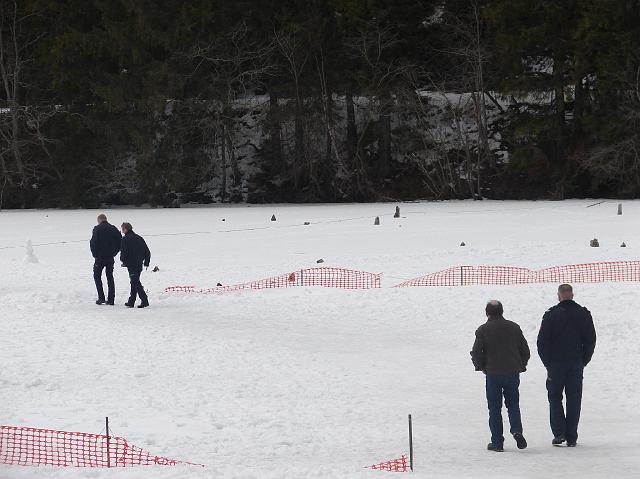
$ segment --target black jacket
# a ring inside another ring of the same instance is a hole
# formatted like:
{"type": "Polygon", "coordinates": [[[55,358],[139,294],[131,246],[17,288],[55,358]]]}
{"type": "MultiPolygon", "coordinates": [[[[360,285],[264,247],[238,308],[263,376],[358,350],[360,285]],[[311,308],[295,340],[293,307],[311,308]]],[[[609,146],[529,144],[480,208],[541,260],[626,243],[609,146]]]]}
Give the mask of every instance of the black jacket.
{"type": "Polygon", "coordinates": [[[503,374],[514,375],[526,371],[526,367],[530,357],[530,351],[526,340],[519,326],[515,323],[500,317],[489,317],[486,323],[479,327],[476,332],[476,338],[471,353],[472,361],[477,371],[482,371],[488,374],[503,374]]]}
{"type": "Polygon", "coordinates": [[[117,228],[105,221],[97,225],[93,228],[92,236],[90,242],[90,247],[93,257],[97,259],[105,259],[112,260],[117,254],[120,249],[121,243],[121,235],[117,228]]]}
{"type": "Polygon", "coordinates": [[[544,314],[537,341],[538,353],[544,365],[548,367],[551,362],[560,361],[582,360],[585,366],[589,363],[594,352],[596,341],[596,334],[591,313],[586,309],[572,300],[565,300],[550,309],[544,314]]]}
{"type": "Polygon", "coordinates": [[[123,237],[121,243],[121,249],[120,260],[124,266],[134,268],[141,268],[144,263],[144,266],[149,266],[151,253],[144,239],[132,231],[128,231],[123,237]]]}

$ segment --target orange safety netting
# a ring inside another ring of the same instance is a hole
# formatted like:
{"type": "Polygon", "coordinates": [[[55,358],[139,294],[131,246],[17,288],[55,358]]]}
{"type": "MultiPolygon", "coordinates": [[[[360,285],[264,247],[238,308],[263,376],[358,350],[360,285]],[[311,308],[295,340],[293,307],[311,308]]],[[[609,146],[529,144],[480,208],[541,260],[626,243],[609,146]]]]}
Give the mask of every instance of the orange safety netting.
{"type": "Polygon", "coordinates": [[[621,262],[605,262],[558,266],[535,270],[517,267],[499,266],[458,266],[400,283],[395,287],[432,286],[496,285],[528,284],[533,283],[590,283],[610,281],[640,281],[640,261],[623,261],[621,262]]]}
{"type": "Polygon", "coordinates": [[[395,459],[378,463],[370,466],[365,466],[365,468],[376,470],[392,472],[408,472],[409,468],[407,463],[407,459],[405,453],[399,459],[395,459]]]}
{"type": "Polygon", "coordinates": [[[77,432],[71,432],[34,428],[7,426],[0,426],[0,464],[27,466],[86,467],[94,468],[123,467],[157,465],[173,466],[178,464],[191,465],[198,465],[187,462],[178,461],[151,454],[138,447],[129,444],[125,438],[77,432]]]}
{"type": "Polygon", "coordinates": [[[261,280],[228,286],[219,286],[211,288],[198,288],[194,286],[173,286],[165,288],[164,292],[216,293],[246,290],[258,290],[274,288],[284,288],[300,286],[318,286],[334,288],[355,289],[361,289],[380,288],[381,274],[372,273],[361,271],[327,267],[318,267],[305,269],[261,280]]]}

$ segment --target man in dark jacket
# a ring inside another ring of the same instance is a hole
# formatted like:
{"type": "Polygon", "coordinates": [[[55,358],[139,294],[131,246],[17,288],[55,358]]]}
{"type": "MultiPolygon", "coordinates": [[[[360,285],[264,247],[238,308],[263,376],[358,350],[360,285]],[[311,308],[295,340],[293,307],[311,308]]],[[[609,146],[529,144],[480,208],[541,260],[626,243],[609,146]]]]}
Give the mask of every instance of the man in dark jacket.
{"type": "Polygon", "coordinates": [[[502,400],[503,396],[508,412],[510,427],[510,431],[514,438],[519,449],[527,448],[527,444],[523,434],[519,404],[519,374],[525,371],[530,355],[528,344],[520,328],[516,323],[506,320],[503,316],[503,305],[498,301],[493,300],[488,302],[485,311],[488,319],[486,323],[479,327],[476,332],[476,338],[471,353],[472,361],[476,370],[484,372],[486,376],[486,394],[489,412],[489,425],[491,433],[491,441],[486,448],[491,451],[502,452],[504,444],[502,414],[502,400]]]}
{"type": "Polygon", "coordinates": [[[121,243],[121,251],[120,258],[123,266],[127,267],[130,279],[131,286],[130,297],[124,305],[131,308],[134,307],[137,295],[140,297],[141,302],[138,308],[144,308],[149,306],[148,298],[140,281],[140,277],[143,265],[148,268],[150,261],[150,251],[144,239],[133,231],[131,224],[124,222],[122,226],[123,237],[121,243]]]}
{"type": "Polygon", "coordinates": [[[121,237],[120,233],[116,227],[108,223],[106,215],[100,214],[97,218],[98,225],[93,228],[92,236],[90,242],[90,249],[95,260],[93,270],[94,279],[98,295],[96,302],[98,305],[103,304],[114,305],[115,295],[115,287],[113,274],[114,264],[114,258],[120,249],[121,237]],[[102,279],[102,270],[105,269],[108,286],[108,293],[105,301],[102,279]]]}
{"type": "Polygon", "coordinates": [[[573,301],[573,290],[569,284],[561,284],[558,289],[559,304],[551,308],[544,314],[537,341],[538,353],[547,371],[547,387],[550,410],[550,424],[554,438],[551,444],[559,446],[566,442],[568,447],[575,447],[578,436],[577,432],[581,409],[583,374],[584,367],[589,363],[594,352],[596,341],[596,334],[590,311],[573,301]],[[563,405],[563,390],[566,395],[566,417],[563,405]]]}

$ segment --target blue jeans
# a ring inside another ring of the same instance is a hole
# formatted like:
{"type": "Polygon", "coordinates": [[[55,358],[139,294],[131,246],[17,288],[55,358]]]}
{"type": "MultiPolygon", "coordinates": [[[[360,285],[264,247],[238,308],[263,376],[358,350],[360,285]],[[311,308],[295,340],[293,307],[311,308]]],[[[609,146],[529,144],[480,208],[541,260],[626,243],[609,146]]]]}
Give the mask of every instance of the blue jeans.
{"type": "Polygon", "coordinates": [[[137,267],[127,267],[130,279],[130,283],[131,287],[130,294],[128,302],[131,304],[135,303],[137,295],[141,300],[142,304],[148,304],[148,298],[143,286],[140,280],[140,276],[142,272],[142,266],[137,267]]]}
{"type": "Polygon", "coordinates": [[[558,361],[550,363],[547,369],[548,375],[546,384],[550,409],[550,425],[554,436],[564,436],[568,442],[576,442],[578,437],[577,432],[581,409],[584,364],[581,359],[572,361],[558,361]],[[563,391],[566,395],[566,416],[563,404],[563,391]]]}
{"type": "Polygon", "coordinates": [[[504,441],[503,432],[502,407],[502,400],[503,396],[509,419],[511,433],[522,433],[521,415],[519,405],[519,375],[486,374],[486,391],[489,413],[489,425],[491,432],[491,441],[494,446],[502,446],[504,441]]]}
{"type": "Polygon", "coordinates": [[[94,263],[93,272],[94,280],[95,282],[99,300],[104,301],[105,299],[102,278],[102,270],[105,269],[108,287],[107,301],[114,301],[115,295],[115,286],[113,274],[114,266],[114,259],[96,258],[94,263]]]}

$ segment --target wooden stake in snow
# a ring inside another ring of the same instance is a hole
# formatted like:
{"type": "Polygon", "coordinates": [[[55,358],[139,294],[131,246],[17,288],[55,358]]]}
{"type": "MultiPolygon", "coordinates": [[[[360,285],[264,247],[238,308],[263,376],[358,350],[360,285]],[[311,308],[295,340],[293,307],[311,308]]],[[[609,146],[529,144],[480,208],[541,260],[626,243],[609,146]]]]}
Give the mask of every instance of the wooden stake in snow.
{"type": "Polygon", "coordinates": [[[412,418],[411,414],[408,415],[409,433],[409,441],[410,463],[410,468],[413,473],[414,468],[413,453],[413,444],[412,423],[412,418]]]}
{"type": "Polygon", "coordinates": [[[275,222],[276,221],[276,217],[274,213],[271,218],[272,219],[270,220],[275,222]]]}
{"type": "Polygon", "coordinates": [[[618,210],[617,214],[620,215],[624,214],[622,212],[622,204],[618,204],[618,210]]]}
{"type": "Polygon", "coordinates": [[[110,442],[109,425],[109,421],[108,417],[105,418],[106,424],[106,433],[105,431],[106,438],[106,442],[107,462],[107,468],[110,468],[110,442]]]}
{"type": "Polygon", "coordinates": [[[396,209],[394,214],[394,218],[400,218],[400,210],[399,206],[396,206],[396,209]]]}
{"type": "Polygon", "coordinates": [[[380,220],[378,216],[376,216],[374,221],[374,225],[380,225],[380,220]]]}

